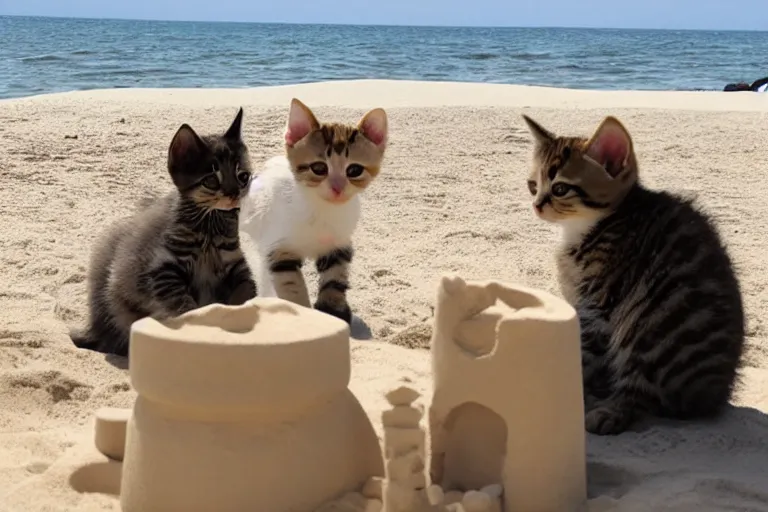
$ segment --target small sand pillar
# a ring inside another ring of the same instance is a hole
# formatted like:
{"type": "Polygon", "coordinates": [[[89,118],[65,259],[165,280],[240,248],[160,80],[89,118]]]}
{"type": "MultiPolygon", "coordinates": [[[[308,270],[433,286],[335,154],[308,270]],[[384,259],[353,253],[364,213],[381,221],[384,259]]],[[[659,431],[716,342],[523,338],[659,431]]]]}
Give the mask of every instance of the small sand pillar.
{"type": "Polygon", "coordinates": [[[118,461],[122,461],[124,456],[126,433],[126,426],[131,414],[131,409],[107,408],[102,408],[97,411],[95,418],[95,446],[101,453],[114,460],[118,461]]]}
{"type": "Polygon", "coordinates": [[[573,308],[564,301],[544,292],[519,286],[509,286],[493,281],[467,282],[458,277],[443,277],[439,286],[431,346],[434,386],[429,413],[431,481],[445,489],[473,490],[501,482],[503,486],[503,512],[575,512],[584,508],[586,501],[585,435],[578,317],[573,308]]]}
{"type": "Polygon", "coordinates": [[[386,394],[386,398],[392,408],[383,412],[381,417],[384,434],[384,453],[386,476],[383,485],[383,512],[420,512],[429,510],[426,491],[426,478],[424,460],[425,432],[420,426],[423,410],[411,404],[421,395],[409,386],[399,386],[386,394]]]}
{"type": "Polygon", "coordinates": [[[210,305],[162,323],[147,317],[135,323],[131,329],[130,378],[138,395],[128,424],[121,490],[122,512],[239,512],[247,510],[277,512],[309,511],[346,492],[359,490],[370,476],[383,475],[383,463],[377,436],[366,414],[348,387],[350,376],[349,325],[329,315],[274,298],[255,298],[241,306],[210,305]]]}

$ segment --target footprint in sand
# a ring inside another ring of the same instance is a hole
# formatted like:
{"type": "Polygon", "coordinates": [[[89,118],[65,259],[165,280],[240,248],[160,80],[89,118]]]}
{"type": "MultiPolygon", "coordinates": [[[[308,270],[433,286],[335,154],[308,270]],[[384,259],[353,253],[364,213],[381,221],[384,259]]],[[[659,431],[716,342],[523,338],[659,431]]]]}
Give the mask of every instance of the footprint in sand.
{"type": "Polygon", "coordinates": [[[373,271],[371,275],[374,282],[379,286],[390,288],[394,290],[411,287],[412,285],[408,282],[402,279],[394,277],[394,273],[388,269],[379,269],[373,271]]]}
{"type": "Polygon", "coordinates": [[[54,307],[54,311],[57,317],[69,327],[81,323],[84,319],[86,307],[86,270],[82,267],[77,270],[69,272],[64,279],[59,287],[53,291],[53,295],[56,301],[54,307]]]}
{"type": "Polygon", "coordinates": [[[15,389],[21,388],[31,391],[22,393],[19,399],[23,401],[29,400],[39,402],[42,394],[33,392],[37,390],[44,391],[48,398],[55,403],[71,400],[85,401],[90,397],[93,387],[72,377],[55,370],[28,370],[4,374],[0,380],[0,387],[15,389]]]}

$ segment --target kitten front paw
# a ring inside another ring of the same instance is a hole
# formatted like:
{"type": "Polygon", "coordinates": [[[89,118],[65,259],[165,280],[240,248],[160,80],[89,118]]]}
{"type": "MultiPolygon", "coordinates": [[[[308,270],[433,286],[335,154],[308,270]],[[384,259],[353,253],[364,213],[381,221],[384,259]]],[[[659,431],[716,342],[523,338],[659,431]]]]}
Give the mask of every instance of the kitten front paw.
{"type": "Polygon", "coordinates": [[[242,282],[223,302],[225,304],[238,306],[258,296],[258,292],[256,284],[252,281],[242,282]]]}
{"type": "Polygon", "coordinates": [[[625,431],[629,425],[631,419],[630,415],[613,405],[598,405],[587,412],[585,416],[585,427],[588,432],[598,435],[616,435],[625,431]]]}
{"type": "Polygon", "coordinates": [[[584,398],[584,405],[585,413],[595,408],[598,404],[600,400],[596,396],[589,392],[585,390],[583,398],[584,398]]]}
{"type": "Polygon", "coordinates": [[[319,302],[314,304],[314,309],[331,315],[341,319],[345,321],[346,323],[351,324],[352,319],[352,315],[351,310],[348,304],[338,305],[331,305],[319,302]]]}
{"type": "Polygon", "coordinates": [[[189,298],[170,305],[166,308],[162,315],[163,319],[174,318],[180,316],[185,313],[198,308],[197,303],[193,299],[189,298]]]}

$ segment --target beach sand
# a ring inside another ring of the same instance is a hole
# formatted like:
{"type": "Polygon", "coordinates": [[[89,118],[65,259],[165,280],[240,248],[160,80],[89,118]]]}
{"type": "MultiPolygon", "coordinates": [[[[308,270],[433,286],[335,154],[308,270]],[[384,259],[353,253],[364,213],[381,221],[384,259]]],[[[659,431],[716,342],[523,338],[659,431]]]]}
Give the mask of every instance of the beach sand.
{"type": "MultiPolygon", "coordinates": [[[[652,422],[617,437],[587,436],[590,511],[768,511],[768,272],[768,240],[765,236],[768,96],[751,93],[639,92],[597,92],[501,85],[360,81],[235,90],[118,90],[77,92],[0,101],[0,284],[0,512],[85,511],[119,510],[115,496],[92,492],[99,482],[72,469],[98,456],[92,447],[92,416],[99,406],[130,407],[134,396],[123,360],[73,347],[66,326],[84,320],[86,266],[94,237],[112,221],[127,214],[146,192],[171,188],[165,165],[169,140],[182,122],[201,132],[226,128],[240,105],[245,108],[244,133],[255,165],[282,150],[282,135],[290,97],[299,97],[321,118],[355,122],[368,108],[383,106],[389,114],[391,140],[382,173],[365,194],[362,220],[355,238],[357,254],[351,272],[350,305],[366,325],[355,325],[352,387],[380,433],[379,413],[387,406],[382,395],[399,376],[410,376],[415,388],[427,394],[430,388],[429,321],[439,276],[453,271],[470,280],[491,278],[537,287],[559,295],[552,253],[558,237],[557,229],[534,218],[526,185],[532,143],[520,114],[525,112],[556,132],[589,134],[605,114],[617,115],[631,131],[646,184],[694,195],[715,218],[738,267],[748,318],[744,381],[733,408],[717,421],[704,423],[652,422]]],[[[314,273],[309,269],[310,294],[316,292],[314,273]]]]}

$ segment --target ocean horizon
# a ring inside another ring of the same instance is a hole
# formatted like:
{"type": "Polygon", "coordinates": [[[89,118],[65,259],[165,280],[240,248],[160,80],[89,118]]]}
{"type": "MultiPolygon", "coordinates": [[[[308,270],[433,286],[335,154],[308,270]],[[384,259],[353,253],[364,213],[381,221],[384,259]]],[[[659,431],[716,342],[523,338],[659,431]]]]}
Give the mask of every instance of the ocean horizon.
{"type": "Polygon", "coordinates": [[[0,16],[0,99],[66,91],[112,88],[240,88],[350,79],[387,79],[499,83],[602,90],[721,90],[728,82],[751,82],[768,74],[768,31],[577,28],[545,28],[298,24],[280,23],[170,21],[0,16]]]}

